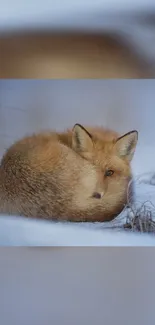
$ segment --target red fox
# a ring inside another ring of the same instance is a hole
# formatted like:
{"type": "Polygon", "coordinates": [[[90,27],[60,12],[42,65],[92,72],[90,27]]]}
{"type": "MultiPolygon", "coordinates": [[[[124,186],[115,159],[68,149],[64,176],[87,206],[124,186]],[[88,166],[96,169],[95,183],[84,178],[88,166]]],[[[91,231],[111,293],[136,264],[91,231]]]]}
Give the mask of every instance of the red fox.
{"type": "Polygon", "coordinates": [[[79,124],[75,124],[74,128],[63,133],[47,132],[26,137],[18,141],[7,150],[2,159],[0,169],[0,213],[55,220],[84,221],[109,221],[115,218],[122,210],[127,202],[127,188],[132,176],[130,164],[135,150],[138,138],[138,131],[132,131],[122,136],[115,132],[98,127],[95,128],[91,127],[86,128],[79,124]]]}

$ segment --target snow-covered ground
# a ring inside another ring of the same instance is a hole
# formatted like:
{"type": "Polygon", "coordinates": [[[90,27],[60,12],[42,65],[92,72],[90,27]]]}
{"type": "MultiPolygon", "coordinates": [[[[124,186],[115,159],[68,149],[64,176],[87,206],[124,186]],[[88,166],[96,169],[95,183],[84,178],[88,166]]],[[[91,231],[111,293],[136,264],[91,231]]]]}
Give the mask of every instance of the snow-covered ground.
{"type": "Polygon", "coordinates": [[[131,233],[123,231],[116,232],[112,225],[107,225],[98,223],[94,224],[90,223],[85,224],[81,224],[61,223],[56,223],[44,221],[29,220],[24,218],[14,217],[0,216],[0,246],[69,246],[73,247],[76,246],[104,246],[108,247],[113,246],[155,246],[155,237],[151,235],[135,233],[131,233]],[[104,229],[108,227],[110,229],[104,229]]]}

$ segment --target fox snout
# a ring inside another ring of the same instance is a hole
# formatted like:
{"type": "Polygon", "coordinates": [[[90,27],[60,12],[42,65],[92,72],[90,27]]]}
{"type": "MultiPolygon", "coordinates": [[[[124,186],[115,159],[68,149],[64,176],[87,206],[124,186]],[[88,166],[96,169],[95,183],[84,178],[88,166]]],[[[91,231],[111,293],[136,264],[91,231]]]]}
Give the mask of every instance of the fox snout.
{"type": "Polygon", "coordinates": [[[106,191],[106,187],[107,187],[105,182],[104,182],[102,173],[101,171],[97,171],[97,179],[96,188],[94,190],[92,197],[98,199],[102,199],[106,191]]]}
{"type": "Polygon", "coordinates": [[[101,192],[94,192],[92,196],[93,198],[100,199],[104,196],[104,192],[103,191],[101,192]]]}

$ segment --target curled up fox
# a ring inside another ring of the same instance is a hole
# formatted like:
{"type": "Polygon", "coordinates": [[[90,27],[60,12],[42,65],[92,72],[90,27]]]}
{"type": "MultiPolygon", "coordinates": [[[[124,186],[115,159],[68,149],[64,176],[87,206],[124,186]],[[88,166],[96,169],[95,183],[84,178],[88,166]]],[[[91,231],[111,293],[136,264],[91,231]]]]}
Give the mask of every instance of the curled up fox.
{"type": "Polygon", "coordinates": [[[130,163],[134,154],[138,138],[138,131],[132,131],[122,136],[113,131],[107,130],[101,127],[84,127],[78,123],[73,128],[62,133],[52,132],[45,132],[26,137],[18,141],[7,150],[2,159],[0,169],[0,213],[30,217],[55,220],[84,221],[109,221],[116,217],[122,210],[127,202],[127,193],[128,185],[132,177],[130,163]]]}

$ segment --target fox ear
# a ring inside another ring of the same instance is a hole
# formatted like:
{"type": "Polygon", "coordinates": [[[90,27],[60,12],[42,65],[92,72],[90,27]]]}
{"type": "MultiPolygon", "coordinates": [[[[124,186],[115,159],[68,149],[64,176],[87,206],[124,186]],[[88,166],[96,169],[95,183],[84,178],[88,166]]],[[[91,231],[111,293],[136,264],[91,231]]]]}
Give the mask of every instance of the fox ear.
{"type": "Polygon", "coordinates": [[[80,151],[87,152],[91,151],[93,145],[92,138],[91,134],[81,125],[79,124],[75,124],[73,128],[72,141],[72,147],[74,150],[79,152],[80,151]]]}
{"type": "Polygon", "coordinates": [[[120,157],[125,158],[130,162],[132,160],[136,147],[138,139],[138,132],[134,130],[128,133],[117,139],[115,146],[117,153],[120,157]]]}

